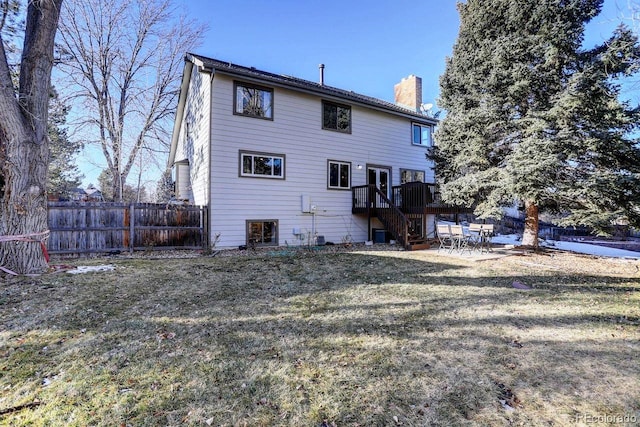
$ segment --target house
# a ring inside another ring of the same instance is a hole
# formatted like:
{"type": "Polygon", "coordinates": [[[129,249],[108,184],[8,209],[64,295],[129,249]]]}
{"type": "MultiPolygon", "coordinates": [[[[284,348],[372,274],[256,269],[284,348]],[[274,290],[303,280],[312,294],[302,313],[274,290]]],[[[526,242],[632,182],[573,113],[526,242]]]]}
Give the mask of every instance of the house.
{"type": "Polygon", "coordinates": [[[98,189],[91,184],[90,184],[85,191],[86,195],[84,199],[84,201],[95,202],[103,202],[104,200],[103,193],[98,189]]]}
{"type": "Polygon", "coordinates": [[[86,189],[86,190],[80,187],[69,189],[66,193],[62,194],[62,193],[51,194],[50,193],[48,197],[49,201],[62,201],[85,202],[97,202],[104,201],[101,191],[91,185],[86,189]]]}
{"type": "Polygon", "coordinates": [[[373,240],[394,239],[409,249],[423,247],[427,237],[434,234],[434,214],[452,212],[452,208],[440,204],[434,182],[433,164],[425,158],[437,121],[419,112],[422,101],[422,85],[420,77],[408,76],[395,86],[396,104],[329,86],[324,84],[324,66],[321,65],[319,83],[187,53],[168,162],[174,169],[176,198],[195,204],[208,206],[208,228],[210,238],[219,234],[218,247],[236,247],[244,245],[279,246],[323,242],[361,242],[373,240]]]}
{"type": "Polygon", "coordinates": [[[86,198],[86,193],[84,189],[78,187],[76,188],[72,188],[67,191],[66,194],[59,193],[52,195],[50,195],[49,200],[52,201],[66,201],[68,200],[77,202],[82,201],[86,198]]]}

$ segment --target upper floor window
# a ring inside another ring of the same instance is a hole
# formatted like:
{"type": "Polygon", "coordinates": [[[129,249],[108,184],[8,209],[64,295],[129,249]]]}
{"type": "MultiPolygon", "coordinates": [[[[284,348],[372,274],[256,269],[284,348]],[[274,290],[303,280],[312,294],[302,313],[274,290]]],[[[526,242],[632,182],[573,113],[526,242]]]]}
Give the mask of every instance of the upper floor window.
{"type": "Polygon", "coordinates": [[[425,172],[420,170],[400,169],[400,173],[401,183],[403,184],[411,182],[424,182],[425,178],[425,172]]]}
{"type": "Polygon", "coordinates": [[[329,160],[328,163],[328,188],[333,189],[351,189],[351,163],[329,160]]]}
{"type": "Polygon", "coordinates": [[[332,103],[327,101],[322,101],[322,125],[323,129],[333,130],[345,133],[351,133],[351,107],[349,106],[332,103]]]}
{"type": "Polygon", "coordinates": [[[240,176],[247,177],[273,178],[278,179],[284,179],[285,156],[281,155],[261,153],[246,152],[240,151],[240,176]]]}
{"type": "Polygon", "coordinates": [[[412,125],[413,129],[412,142],[415,145],[428,146],[432,146],[432,127],[426,125],[414,124],[412,125]]]}
{"type": "Polygon", "coordinates": [[[234,114],[266,119],[273,120],[273,89],[243,83],[235,82],[234,87],[235,101],[234,114]]]}

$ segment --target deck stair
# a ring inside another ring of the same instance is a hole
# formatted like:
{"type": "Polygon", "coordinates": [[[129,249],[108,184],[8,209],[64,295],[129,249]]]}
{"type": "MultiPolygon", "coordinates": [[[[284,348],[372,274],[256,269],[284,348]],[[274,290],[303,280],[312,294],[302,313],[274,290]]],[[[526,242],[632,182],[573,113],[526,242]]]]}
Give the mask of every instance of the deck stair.
{"type": "Polygon", "coordinates": [[[352,187],[352,213],[358,215],[367,215],[368,219],[377,218],[398,243],[402,244],[406,250],[428,249],[434,242],[427,237],[427,219],[429,215],[470,213],[473,209],[442,203],[436,183],[410,182],[391,187],[390,198],[373,184],[352,187]]]}
{"type": "Polygon", "coordinates": [[[363,203],[367,206],[366,211],[369,215],[376,216],[395,240],[407,250],[415,250],[428,248],[429,246],[426,238],[422,236],[413,229],[412,223],[398,207],[379,189],[375,186],[367,186],[366,199],[363,203]]]}

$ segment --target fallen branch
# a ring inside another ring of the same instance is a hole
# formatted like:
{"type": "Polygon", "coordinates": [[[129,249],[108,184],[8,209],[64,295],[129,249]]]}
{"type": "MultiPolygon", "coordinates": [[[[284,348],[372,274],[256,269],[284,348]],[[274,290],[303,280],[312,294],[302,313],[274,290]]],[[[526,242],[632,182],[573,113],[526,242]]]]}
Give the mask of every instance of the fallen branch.
{"type": "Polygon", "coordinates": [[[28,409],[36,407],[42,404],[42,402],[35,401],[35,402],[28,403],[8,408],[0,410],[0,416],[20,411],[26,409],[28,409]]]}

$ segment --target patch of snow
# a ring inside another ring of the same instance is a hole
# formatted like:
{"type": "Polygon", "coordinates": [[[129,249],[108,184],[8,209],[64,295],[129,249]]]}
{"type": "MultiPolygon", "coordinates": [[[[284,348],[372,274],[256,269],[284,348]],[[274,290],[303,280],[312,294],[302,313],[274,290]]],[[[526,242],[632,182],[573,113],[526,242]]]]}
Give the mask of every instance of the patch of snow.
{"type": "Polygon", "coordinates": [[[499,400],[502,406],[505,411],[510,412],[515,411],[515,408],[514,408],[508,404],[505,400],[499,400]]]}
{"type": "Polygon", "coordinates": [[[87,266],[79,266],[74,269],[67,271],[67,273],[72,274],[81,274],[90,272],[94,272],[111,271],[115,269],[115,265],[108,264],[107,265],[87,266]]]}
{"type": "MultiPolygon", "coordinates": [[[[640,259],[640,252],[601,246],[591,244],[574,242],[546,240],[548,241],[541,241],[540,246],[549,247],[561,250],[604,257],[640,259]]],[[[520,245],[521,236],[517,234],[511,234],[509,235],[497,235],[492,238],[492,243],[511,245],[520,245]]]]}

